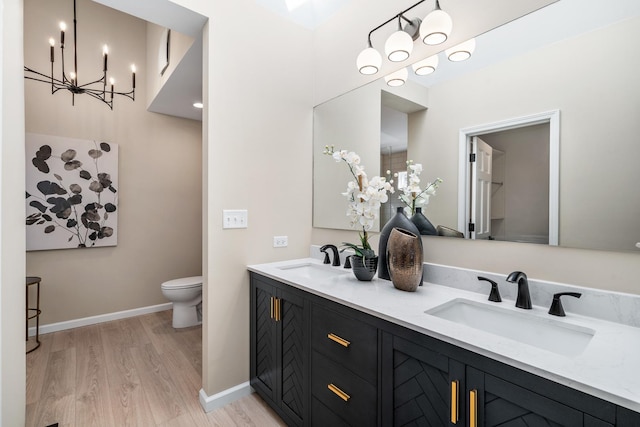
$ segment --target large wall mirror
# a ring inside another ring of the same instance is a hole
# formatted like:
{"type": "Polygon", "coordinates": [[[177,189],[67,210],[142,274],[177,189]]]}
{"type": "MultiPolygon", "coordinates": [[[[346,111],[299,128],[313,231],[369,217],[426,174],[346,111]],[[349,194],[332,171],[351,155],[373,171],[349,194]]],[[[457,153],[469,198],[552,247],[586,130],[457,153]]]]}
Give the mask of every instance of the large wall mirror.
{"type": "MultiPolygon", "coordinates": [[[[423,164],[422,180],[430,181],[439,176],[444,181],[424,211],[433,224],[460,229],[472,182],[462,161],[468,154],[461,140],[461,131],[557,111],[557,153],[549,142],[552,125],[543,121],[525,129],[513,129],[508,132],[489,132],[481,137],[494,149],[493,190],[497,195],[491,233],[477,237],[613,251],[640,251],[640,188],[640,80],[636,75],[640,65],[640,58],[632,53],[640,51],[640,3],[633,0],[617,0],[609,2],[562,0],[479,36],[474,56],[466,63],[449,63],[442,56],[436,73],[419,79],[412,76],[403,87],[390,88],[380,79],[317,106],[314,111],[314,227],[350,229],[345,213],[346,204],[342,193],[349,178],[347,170],[322,154],[325,145],[356,151],[362,158],[368,174],[377,175],[389,169],[402,169],[407,158],[423,164]],[[548,217],[548,212],[555,209],[556,219],[548,217]],[[557,168],[555,172],[549,170],[555,160],[557,168]],[[544,195],[537,188],[547,189],[544,195]]],[[[384,209],[390,210],[399,202],[393,199],[384,209]]],[[[389,214],[382,212],[382,223],[389,214]]]]}

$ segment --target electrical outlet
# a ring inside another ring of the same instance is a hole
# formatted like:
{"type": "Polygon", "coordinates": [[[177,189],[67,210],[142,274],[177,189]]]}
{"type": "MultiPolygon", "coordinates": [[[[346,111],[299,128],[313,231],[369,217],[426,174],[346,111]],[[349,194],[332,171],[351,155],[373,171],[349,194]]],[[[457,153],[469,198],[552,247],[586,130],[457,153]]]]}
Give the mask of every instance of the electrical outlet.
{"type": "Polygon", "coordinates": [[[248,214],[247,210],[223,210],[223,229],[244,228],[248,228],[248,214]]]}
{"type": "Polygon", "coordinates": [[[287,247],[288,245],[288,236],[274,236],[273,239],[273,247],[287,247]]]}

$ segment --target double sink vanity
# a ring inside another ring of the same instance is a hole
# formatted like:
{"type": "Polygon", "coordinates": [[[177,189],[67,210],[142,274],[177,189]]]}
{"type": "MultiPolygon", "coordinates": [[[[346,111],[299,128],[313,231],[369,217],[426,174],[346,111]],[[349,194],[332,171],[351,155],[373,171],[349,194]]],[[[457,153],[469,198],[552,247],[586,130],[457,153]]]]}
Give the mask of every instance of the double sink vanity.
{"type": "Polygon", "coordinates": [[[425,263],[425,282],[415,293],[396,290],[390,281],[375,278],[372,282],[359,282],[347,268],[323,264],[318,258],[308,258],[250,266],[251,286],[251,385],[289,425],[334,426],[444,425],[453,426],[528,425],[593,426],[640,426],[640,297],[547,282],[529,280],[533,308],[528,311],[515,307],[517,284],[505,282],[505,276],[425,263]],[[582,292],[582,299],[564,298],[566,317],[551,316],[548,312],[555,292],[582,292]],[[488,301],[490,285],[477,279],[477,275],[493,278],[503,296],[502,302],[488,301]]]}

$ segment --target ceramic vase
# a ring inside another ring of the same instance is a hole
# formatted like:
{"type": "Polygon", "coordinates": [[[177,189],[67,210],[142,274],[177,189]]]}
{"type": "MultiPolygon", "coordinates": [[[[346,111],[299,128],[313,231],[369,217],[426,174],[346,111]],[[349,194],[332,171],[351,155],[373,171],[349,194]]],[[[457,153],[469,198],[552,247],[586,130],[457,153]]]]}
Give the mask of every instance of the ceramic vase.
{"type": "Polygon", "coordinates": [[[401,228],[394,228],[389,237],[387,248],[387,256],[391,280],[394,286],[398,289],[411,292],[415,291],[422,282],[423,270],[423,254],[422,241],[420,235],[401,228]]]}
{"type": "Polygon", "coordinates": [[[407,217],[404,212],[404,207],[398,207],[396,213],[384,226],[381,231],[379,241],[379,249],[378,251],[379,257],[378,278],[383,279],[390,280],[387,258],[387,243],[392,230],[396,227],[404,229],[415,234],[419,234],[419,231],[415,225],[407,217]]]}
{"type": "Polygon", "coordinates": [[[410,218],[411,222],[415,224],[418,230],[420,235],[436,235],[438,234],[436,229],[430,221],[426,217],[422,212],[422,207],[415,207],[415,214],[410,218]]]}
{"type": "Polygon", "coordinates": [[[379,257],[378,256],[370,257],[365,258],[353,255],[351,259],[352,270],[356,278],[361,281],[371,281],[375,274],[377,269],[379,257]]]}

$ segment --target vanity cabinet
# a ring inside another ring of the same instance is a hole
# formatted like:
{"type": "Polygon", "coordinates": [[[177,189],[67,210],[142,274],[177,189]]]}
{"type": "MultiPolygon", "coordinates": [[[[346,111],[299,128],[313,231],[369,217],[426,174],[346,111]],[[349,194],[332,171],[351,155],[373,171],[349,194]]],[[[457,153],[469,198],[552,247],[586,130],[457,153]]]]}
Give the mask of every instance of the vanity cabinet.
{"type": "Polygon", "coordinates": [[[308,415],[309,406],[307,402],[309,386],[308,381],[309,356],[308,351],[308,311],[303,293],[273,280],[252,274],[251,281],[251,354],[250,359],[251,385],[271,407],[275,409],[287,424],[293,426],[302,426],[308,415]]]}
{"type": "Polygon", "coordinates": [[[403,426],[407,425],[458,426],[533,426],[640,427],[640,413],[634,412],[593,396],[408,328],[251,272],[251,385],[290,426],[403,426]]]}

